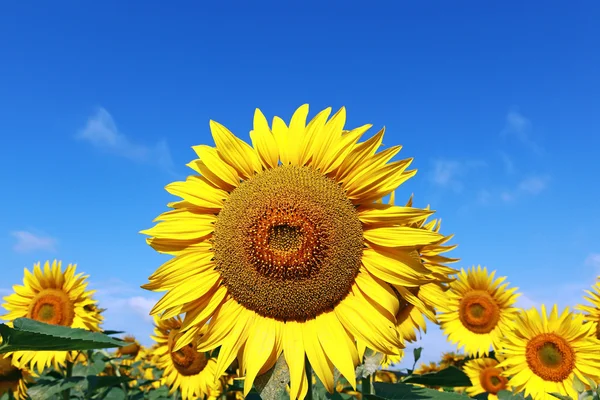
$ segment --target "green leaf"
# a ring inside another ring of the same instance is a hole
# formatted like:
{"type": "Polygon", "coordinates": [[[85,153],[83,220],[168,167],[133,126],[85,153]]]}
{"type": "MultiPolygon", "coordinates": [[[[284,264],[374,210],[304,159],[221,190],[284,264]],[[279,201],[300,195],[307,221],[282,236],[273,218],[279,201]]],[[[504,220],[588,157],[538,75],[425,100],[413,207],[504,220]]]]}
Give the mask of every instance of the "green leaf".
{"type": "Polygon", "coordinates": [[[416,383],[429,386],[448,387],[466,387],[473,386],[469,378],[464,372],[453,366],[450,366],[439,371],[418,375],[413,375],[403,380],[404,383],[416,383]]]}
{"type": "Polygon", "coordinates": [[[91,375],[86,377],[88,384],[88,392],[92,392],[97,390],[101,388],[112,387],[117,387],[124,383],[131,381],[131,378],[124,376],[99,376],[91,375]]]}
{"type": "Polygon", "coordinates": [[[413,370],[421,356],[422,351],[423,349],[422,347],[418,347],[413,349],[413,355],[414,359],[413,370]]]}
{"type": "Polygon", "coordinates": [[[156,400],[165,399],[169,398],[168,389],[166,386],[161,386],[161,387],[155,390],[151,390],[148,394],[148,400],[156,400]]]}
{"type": "Polygon", "coordinates": [[[114,387],[109,390],[106,393],[102,398],[104,400],[125,400],[127,396],[125,392],[120,388],[119,388],[114,387]]]}
{"type": "Polygon", "coordinates": [[[35,384],[28,389],[28,393],[31,399],[32,400],[46,400],[60,393],[65,390],[73,388],[83,381],[84,377],[70,377],[72,378],[58,379],[38,379],[35,384]]]}
{"type": "Polygon", "coordinates": [[[510,391],[506,390],[503,390],[497,393],[497,395],[499,400],[531,400],[532,398],[529,394],[526,398],[523,393],[514,393],[510,391]]]}
{"type": "Polygon", "coordinates": [[[375,395],[387,400],[400,399],[404,400],[411,399],[420,399],[445,400],[466,400],[463,395],[451,392],[440,392],[436,390],[414,386],[410,384],[402,383],[393,384],[389,383],[375,382],[373,385],[375,389],[375,395]]]}
{"type": "Polygon", "coordinates": [[[126,342],[106,335],[98,332],[93,332],[82,329],[48,324],[25,318],[16,318],[13,323],[13,329],[5,324],[0,324],[0,331],[3,341],[0,345],[0,354],[13,351],[28,350],[42,351],[53,350],[58,351],[96,349],[122,347],[126,342]]]}

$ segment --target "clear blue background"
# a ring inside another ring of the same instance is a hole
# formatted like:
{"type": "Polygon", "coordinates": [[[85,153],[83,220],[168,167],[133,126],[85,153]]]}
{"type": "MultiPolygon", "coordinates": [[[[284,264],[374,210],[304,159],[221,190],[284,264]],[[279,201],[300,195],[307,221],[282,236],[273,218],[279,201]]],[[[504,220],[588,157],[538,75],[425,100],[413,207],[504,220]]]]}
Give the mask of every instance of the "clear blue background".
{"type": "MultiPolygon", "coordinates": [[[[194,157],[191,145],[213,144],[208,128],[209,119],[217,120],[247,140],[255,107],[260,107],[270,120],[276,114],[287,120],[298,105],[310,103],[312,115],[327,106],[348,108],[348,128],[372,122],[374,131],[386,125],[385,145],[403,144],[402,157],[413,157],[418,174],[397,191],[402,202],[415,192],[415,205],[431,204],[443,221],[443,233],[456,233],[458,267],[485,264],[522,289],[524,306],[553,302],[576,304],[600,271],[600,214],[598,210],[600,99],[600,7],[598,2],[505,2],[493,4],[472,1],[376,2],[279,3],[231,2],[218,7],[210,2],[107,1],[99,3],[73,1],[3,2],[0,12],[0,167],[2,182],[0,201],[0,291],[5,296],[35,261],[56,258],[75,263],[86,273],[107,311],[106,328],[128,330],[148,345],[151,326],[146,314],[157,295],[138,288],[165,258],[156,254],[137,232],[148,227],[171,199],[162,187],[191,173],[184,165],[194,157]]],[[[438,359],[440,350],[448,348],[435,328],[425,343],[424,359],[438,359]]]]}

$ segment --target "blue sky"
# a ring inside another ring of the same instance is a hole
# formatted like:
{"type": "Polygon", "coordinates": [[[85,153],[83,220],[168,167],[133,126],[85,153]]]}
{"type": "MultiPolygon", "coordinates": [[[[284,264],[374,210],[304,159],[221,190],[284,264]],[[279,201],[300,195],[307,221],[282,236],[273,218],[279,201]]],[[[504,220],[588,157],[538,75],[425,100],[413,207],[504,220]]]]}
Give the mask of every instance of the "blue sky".
{"type": "MultiPolygon", "coordinates": [[[[339,2],[288,5],[231,3],[220,7],[187,1],[170,8],[166,2],[61,2],[5,3],[0,18],[2,61],[0,65],[0,122],[4,145],[0,149],[3,190],[0,199],[0,292],[5,295],[35,261],[56,258],[76,263],[89,277],[104,307],[108,307],[106,328],[131,331],[147,344],[150,325],[146,312],[158,296],[138,288],[166,258],[155,253],[137,232],[148,227],[171,199],[162,187],[191,173],[184,165],[194,157],[191,145],[213,144],[208,127],[209,118],[221,122],[246,140],[256,106],[270,119],[276,114],[287,120],[298,105],[310,103],[312,115],[326,106],[347,107],[349,128],[372,122],[374,131],[386,125],[385,145],[403,144],[400,157],[413,157],[418,174],[396,192],[402,202],[414,192],[416,206],[431,204],[443,221],[443,233],[454,233],[459,267],[481,264],[497,270],[524,293],[521,305],[547,303],[574,305],[600,272],[599,194],[600,94],[600,5],[592,2],[569,3],[507,2],[492,4],[477,2],[382,2],[368,7],[339,2]]],[[[434,328],[424,342],[424,359],[437,359],[444,346],[434,328]]]]}

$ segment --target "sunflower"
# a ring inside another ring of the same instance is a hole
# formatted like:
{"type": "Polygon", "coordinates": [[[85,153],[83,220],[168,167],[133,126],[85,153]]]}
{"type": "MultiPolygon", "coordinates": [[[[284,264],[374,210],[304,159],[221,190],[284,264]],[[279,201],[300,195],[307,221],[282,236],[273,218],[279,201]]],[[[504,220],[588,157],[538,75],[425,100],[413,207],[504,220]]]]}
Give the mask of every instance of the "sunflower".
{"type": "Polygon", "coordinates": [[[245,374],[245,392],[249,391],[256,376],[272,367],[282,351],[290,369],[292,398],[303,397],[308,386],[304,365],[306,358],[329,392],[334,390],[333,370],[335,366],[355,388],[355,368],[359,361],[355,341],[362,340],[371,348],[386,354],[395,354],[404,345],[394,326],[399,303],[390,283],[403,297],[412,288],[431,281],[416,249],[445,239],[439,232],[418,229],[410,225],[433,213],[423,209],[382,204],[380,200],[417,172],[407,171],[412,159],[389,162],[401,149],[397,146],[380,151],[384,130],[359,144],[359,139],[371,126],[367,125],[351,130],[344,130],[346,114],[344,107],[328,120],[331,109],[322,111],[306,124],[309,105],[303,105],[293,115],[288,127],[281,118],[275,117],[271,128],[260,110],[255,111],[251,147],[214,120],[210,125],[216,148],[204,145],[192,147],[200,157],[187,165],[199,174],[167,186],[167,191],[183,199],[169,205],[174,209],[160,215],[154,228],[141,232],[151,237],[146,240],[157,251],[175,256],[152,274],[144,288],[156,291],[168,291],[150,313],[168,318],[185,313],[177,349],[191,341],[210,318],[210,326],[198,347],[200,352],[220,346],[217,370],[219,375],[236,356],[242,355],[241,369],[245,374]]]}
{"type": "Polygon", "coordinates": [[[502,334],[501,332],[509,328],[518,312],[517,308],[513,306],[518,296],[515,292],[517,288],[507,289],[508,284],[501,284],[507,277],[494,278],[495,270],[488,275],[487,268],[479,266],[466,271],[462,268],[457,280],[449,284],[450,288],[446,293],[448,299],[445,306],[440,306],[441,313],[438,317],[442,329],[447,336],[449,341],[463,347],[468,356],[487,355],[490,348],[502,334]]]}
{"type": "Polygon", "coordinates": [[[555,392],[577,399],[578,395],[573,386],[574,375],[584,383],[589,378],[596,382],[600,381],[600,341],[595,335],[597,327],[595,322],[585,322],[584,315],[571,313],[567,307],[559,317],[558,308],[555,304],[548,317],[545,306],[541,305],[541,314],[535,308],[519,313],[513,327],[501,337],[496,352],[505,358],[497,367],[506,369],[503,375],[510,377],[509,385],[519,391],[524,390],[527,397],[530,393],[534,400],[551,399],[547,392],[555,392]]]}
{"type": "Polygon", "coordinates": [[[464,364],[464,371],[471,381],[472,386],[466,388],[467,393],[472,397],[482,393],[488,393],[488,399],[493,400],[498,400],[497,393],[502,390],[506,390],[508,379],[501,375],[502,369],[498,368],[499,361],[485,357],[483,358],[471,359],[464,364]]]}
{"type": "MultiPolygon", "coordinates": [[[[12,356],[4,354],[0,354],[0,397],[9,392],[17,400],[25,400],[27,397],[27,383],[33,382],[33,376],[26,368],[13,365],[12,360],[12,356]]],[[[0,343],[2,342],[2,338],[0,336],[0,343]]]]}
{"type": "Polygon", "coordinates": [[[464,363],[465,357],[463,354],[458,354],[454,352],[447,352],[442,354],[441,358],[440,365],[444,367],[452,366],[459,367],[464,363]]]}
{"type": "MultiPolygon", "coordinates": [[[[577,305],[575,309],[582,311],[586,317],[586,320],[596,322],[598,327],[600,327],[600,277],[598,277],[598,280],[595,284],[592,289],[593,291],[588,290],[584,291],[590,296],[584,298],[593,305],[577,305]]],[[[596,336],[600,339],[600,328],[598,328],[596,332],[596,336]]]]}
{"type": "Polygon", "coordinates": [[[436,372],[441,370],[440,366],[435,362],[432,362],[428,363],[421,363],[421,364],[418,368],[414,370],[414,374],[418,374],[419,375],[436,372]]]}
{"type": "MultiPolygon", "coordinates": [[[[222,383],[219,378],[223,375],[216,375],[216,368],[217,362],[215,358],[211,358],[208,353],[196,351],[197,338],[193,341],[178,350],[174,349],[175,340],[180,333],[182,321],[178,316],[165,320],[155,317],[155,326],[153,338],[159,346],[155,351],[158,357],[157,362],[157,368],[161,369],[163,373],[161,381],[170,388],[170,395],[179,389],[183,400],[201,398],[205,396],[212,397],[218,397],[222,392],[222,383]]],[[[203,329],[199,335],[205,334],[203,329]]]]}
{"type": "MultiPolygon", "coordinates": [[[[46,261],[42,270],[39,263],[34,264],[33,275],[28,269],[24,269],[24,286],[18,285],[13,286],[15,293],[5,297],[3,307],[9,311],[0,318],[11,321],[17,318],[24,317],[46,323],[84,329],[98,332],[101,319],[100,313],[94,308],[91,312],[89,306],[97,303],[91,296],[96,291],[87,291],[87,277],[81,273],[75,274],[76,264],[69,264],[63,273],[60,261],[46,261]]],[[[51,365],[57,368],[64,366],[67,361],[72,361],[78,352],[56,351],[17,351],[13,353],[13,363],[18,366],[30,365],[32,369],[36,369],[41,373],[43,369],[51,365]]]]}

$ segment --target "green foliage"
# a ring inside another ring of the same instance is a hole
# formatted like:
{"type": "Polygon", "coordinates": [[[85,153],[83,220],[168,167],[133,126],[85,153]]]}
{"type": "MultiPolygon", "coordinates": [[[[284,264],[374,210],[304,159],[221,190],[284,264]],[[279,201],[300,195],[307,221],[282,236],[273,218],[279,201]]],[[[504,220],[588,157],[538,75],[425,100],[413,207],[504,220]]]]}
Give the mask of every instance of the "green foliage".
{"type": "Polygon", "coordinates": [[[0,345],[0,354],[10,352],[22,350],[32,350],[36,351],[51,350],[82,350],[99,349],[121,347],[126,343],[121,340],[114,338],[102,333],[56,325],[51,325],[26,318],[19,318],[14,320],[12,328],[5,324],[0,324],[0,331],[3,341],[0,345]]]}
{"type": "Polygon", "coordinates": [[[438,371],[420,375],[411,375],[403,380],[404,383],[415,383],[429,386],[448,387],[465,387],[472,386],[470,379],[464,372],[457,368],[452,366],[450,366],[438,371]]]}
{"type": "Polygon", "coordinates": [[[369,395],[365,396],[366,399],[375,400],[384,399],[388,400],[399,399],[412,399],[416,400],[420,399],[443,400],[465,400],[465,396],[452,392],[441,392],[434,389],[420,387],[410,384],[402,383],[392,384],[390,383],[374,382],[375,396],[369,395]]]}

